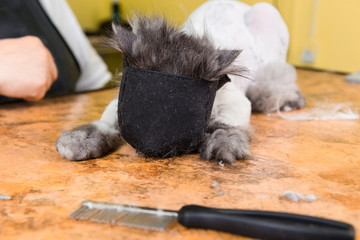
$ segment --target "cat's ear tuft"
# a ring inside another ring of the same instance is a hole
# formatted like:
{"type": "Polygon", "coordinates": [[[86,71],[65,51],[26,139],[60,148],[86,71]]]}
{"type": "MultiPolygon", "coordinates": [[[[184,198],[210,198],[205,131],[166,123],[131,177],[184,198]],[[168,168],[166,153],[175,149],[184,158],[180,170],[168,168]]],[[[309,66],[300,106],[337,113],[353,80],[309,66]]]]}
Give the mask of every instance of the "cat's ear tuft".
{"type": "Polygon", "coordinates": [[[128,54],[131,55],[132,49],[133,44],[136,39],[136,35],[135,34],[119,24],[112,23],[112,28],[114,33],[111,40],[111,47],[112,47],[124,53],[124,54],[128,54]]]}
{"type": "Polygon", "coordinates": [[[217,61],[219,65],[220,69],[224,69],[226,68],[233,63],[236,58],[240,55],[241,51],[242,50],[218,50],[217,61]]]}

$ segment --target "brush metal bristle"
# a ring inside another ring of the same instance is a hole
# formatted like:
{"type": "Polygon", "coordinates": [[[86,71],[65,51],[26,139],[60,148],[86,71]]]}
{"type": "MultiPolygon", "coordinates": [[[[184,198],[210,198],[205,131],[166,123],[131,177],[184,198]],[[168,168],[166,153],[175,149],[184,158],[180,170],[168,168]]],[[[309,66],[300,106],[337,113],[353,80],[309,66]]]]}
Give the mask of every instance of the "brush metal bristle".
{"type": "Polygon", "coordinates": [[[75,217],[84,211],[88,209],[88,207],[83,205],[82,206],[70,215],[69,218],[74,218],[75,220],[75,217]]]}
{"type": "Polygon", "coordinates": [[[97,214],[90,219],[90,221],[95,222],[102,223],[113,224],[118,220],[123,217],[128,213],[124,212],[120,212],[113,209],[105,210],[107,209],[103,210],[102,210],[97,214]]]}
{"type": "Polygon", "coordinates": [[[95,209],[87,208],[89,209],[86,209],[76,216],[75,215],[74,219],[79,220],[86,220],[90,218],[92,216],[98,213],[101,210],[95,209]]]}
{"type": "Polygon", "coordinates": [[[159,231],[164,231],[169,224],[177,217],[177,213],[173,211],[165,211],[157,209],[151,208],[147,208],[137,207],[126,205],[101,202],[88,201],[84,201],[81,207],[71,214],[68,218],[72,218],[76,220],[88,220],[92,222],[121,225],[126,225],[126,226],[152,230],[159,231]]]}
{"type": "Polygon", "coordinates": [[[154,215],[155,214],[143,213],[129,213],[122,219],[115,224],[120,225],[124,225],[132,227],[139,228],[148,229],[158,231],[164,231],[166,228],[176,217],[172,216],[154,215]]]}

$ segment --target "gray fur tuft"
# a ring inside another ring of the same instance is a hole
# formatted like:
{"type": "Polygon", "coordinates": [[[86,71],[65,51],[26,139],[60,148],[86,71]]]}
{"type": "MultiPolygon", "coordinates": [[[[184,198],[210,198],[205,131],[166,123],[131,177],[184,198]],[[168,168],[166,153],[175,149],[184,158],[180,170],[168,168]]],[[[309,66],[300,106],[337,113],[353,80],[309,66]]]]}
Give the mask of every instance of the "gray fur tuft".
{"type": "Polygon", "coordinates": [[[77,127],[70,131],[64,131],[61,136],[57,139],[56,146],[57,151],[61,154],[61,156],[70,160],[83,160],[93,158],[101,157],[116,149],[121,143],[121,138],[118,130],[114,129],[109,126],[104,125],[105,123],[96,122],[88,124],[77,127]]]}
{"type": "Polygon", "coordinates": [[[268,113],[280,110],[286,110],[286,111],[303,108],[305,101],[303,96],[300,92],[297,86],[296,81],[297,76],[295,68],[291,65],[284,62],[272,62],[258,69],[256,74],[254,83],[250,85],[246,94],[251,102],[253,111],[268,113]]]}
{"type": "Polygon", "coordinates": [[[150,70],[201,78],[210,81],[216,81],[228,74],[241,75],[245,69],[231,64],[240,53],[240,50],[222,50],[216,49],[207,36],[199,37],[190,36],[182,31],[178,28],[167,23],[166,19],[156,16],[152,17],[136,16],[131,21],[132,32],[120,25],[113,24],[114,35],[109,41],[108,45],[122,52],[128,59],[130,65],[136,67],[150,70]]]}

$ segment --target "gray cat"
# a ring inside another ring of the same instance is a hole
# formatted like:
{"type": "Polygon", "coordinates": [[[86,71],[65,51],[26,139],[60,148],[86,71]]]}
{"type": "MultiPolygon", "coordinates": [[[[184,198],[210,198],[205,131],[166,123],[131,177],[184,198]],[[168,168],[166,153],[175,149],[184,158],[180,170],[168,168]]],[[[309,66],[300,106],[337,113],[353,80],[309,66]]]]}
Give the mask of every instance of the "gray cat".
{"type": "MultiPolygon", "coordinates": [[[[251,111],[269,112],[279,109],[289,110],[303,107],[304,99],[300,93],[296,84],[296,70],[282,58],[272,59],[268,61],[261,61],[257,68],[248,67],[242,60],[248,56],[246,49],[235,45],[231,46],[225,44],[230,35],[237,35],[236,28],[228,33],[226,29],[218,28],[206,20],[207,16],[212,10],[218,11],[216,4],[220,3],[230,9],[239,8],[237,13],[248,5],[239,5],[230,1],[211,1],[206,3],[192,14],[184,26],[180,29],[170,25],[162,17],[134,17],[131,24],[132,32],[118,25],[113,25],[114,35],[108,45],[122,52],[127,58],[130,65],[146,69],[201,78],[210,81],[219,80],[222,76],[228,75],[232,81],[227,83],[217,92],[209,123],[204,141],[199,148],[201,158],[210,160],[211,159],[232,163],[239,159],[244,159],[251,156],[250,145],[252,134],[249,122],[251,111]]],[[[116,98],[106,108],[100,120],[78,127],[70,131],[64,131],[57,141],[56,146],[61,156],[70,160],[80,160],[101,157],[115,150],[122,141],[119,133],[116,98]]],[[[264,10],[277,13],[272,6],[260,5],[260,11],[264,10]]],[[[230,14],[221,14],[218,19],[234,17],[230,14]]],[[[249,7],[247,13],[253,10],[256,5],[252,8],[249,7]]],[[[285,56],[287,51],[287,45],[286,44],[285,56]]],[[[235,14],[237,19],[239,14],[235,14]]]]}

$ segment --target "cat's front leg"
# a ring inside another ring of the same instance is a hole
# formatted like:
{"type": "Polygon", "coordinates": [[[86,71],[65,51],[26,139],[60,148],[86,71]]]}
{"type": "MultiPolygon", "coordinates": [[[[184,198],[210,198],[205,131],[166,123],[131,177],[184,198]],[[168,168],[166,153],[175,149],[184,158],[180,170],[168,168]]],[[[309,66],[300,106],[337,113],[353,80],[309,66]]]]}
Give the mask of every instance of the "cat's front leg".
{"type": "Polygon", "coordinates": [[[70,160],[83,160],[93,158],[101,157],[116,149],[122,141],[120,136],[118,124],[117,108],[118,100],[114,99],[107,107],[103,113],[101,119],[88,124],[77,127],[72,130],[63,132],[59,138],[57,139],[56,146],[57,151],[61,154],[61,156],[70,160]]]}
{"type": "Polygon", "coordinates": [[[202,158],[210,160],[213,159],[229,163],[232,163],[240,159],[245,159],[251,156],[250,150],[250,145],[252,133],[249,123],[251,111],[251,103],[240,90],[235,87],[233,83],[226,83],[217,93],[214,104],[210,121],[204,141],[199,149],[202,158]]]}

